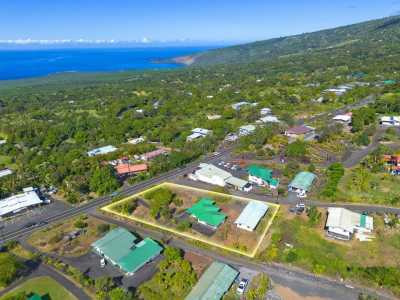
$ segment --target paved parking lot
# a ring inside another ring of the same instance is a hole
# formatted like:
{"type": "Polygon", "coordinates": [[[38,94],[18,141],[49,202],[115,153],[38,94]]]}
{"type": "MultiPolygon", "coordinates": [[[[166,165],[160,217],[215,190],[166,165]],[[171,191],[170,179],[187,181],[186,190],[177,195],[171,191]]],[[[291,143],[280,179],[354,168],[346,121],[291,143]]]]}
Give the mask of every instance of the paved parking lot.
{"type": "Polygon", "coordinates": [[[3,221],[0,221],[0,234],[6,234],[13,231],[23,228],[27,224],[31,222],[39,222],[62,212],[66,210],[71,207],[67,203],[59,201],[54,200],[49,204],[29,210],[3,221]]]}

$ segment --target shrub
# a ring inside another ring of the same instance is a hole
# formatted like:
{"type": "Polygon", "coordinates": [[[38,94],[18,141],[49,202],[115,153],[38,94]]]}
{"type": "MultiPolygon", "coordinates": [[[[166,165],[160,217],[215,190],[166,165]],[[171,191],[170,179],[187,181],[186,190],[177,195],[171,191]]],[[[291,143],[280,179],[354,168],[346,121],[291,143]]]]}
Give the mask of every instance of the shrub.
{"type": "Polygon", "coordinates": [[[98,235],[101,235],[109,231],[110,229],[110,225],[108,224],[99,224],[96,229],[98,235]]]}

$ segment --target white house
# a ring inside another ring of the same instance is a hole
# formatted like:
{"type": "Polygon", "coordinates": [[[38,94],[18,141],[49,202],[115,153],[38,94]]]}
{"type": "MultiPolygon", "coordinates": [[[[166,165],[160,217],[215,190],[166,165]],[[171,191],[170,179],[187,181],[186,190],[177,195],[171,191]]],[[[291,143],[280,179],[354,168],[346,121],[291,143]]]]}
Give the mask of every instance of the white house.
{"type": "Polygon", "coordinates": [[[234,223],[235,223],[237,227],[248,231],[254,231],[260,221],[268,211],[269,207],[268,205],[259,201],[250,201],[241,213],[234,223]]]}
{"type": "Polygon", "coordinates": [[[252,185],[248,181],[232,176],[228,178],[225,181],[227,185],[232,187],[237,190],[245,192],[250,192],[252,189],[252,185]]]}
{"type": "Polygon", "coordinates": [[[0,200],[0,217],[4,217],[12,215],[22,211],[29,208],[40,205],[44,203],[39,197],[36,192],[33,188],[25,188],[21,194],[16,195],[0,200]]]}
{"type": "Polygon", "coordinates": [[[237,134],[235,133],[230,133],[225,137],[225,141],[230,142],[235,142],[239,138],[237,134]]]}
{"type": "Polygon", "coordinates": [[[268,115],[272,113],[272,110],[269,108],[263,108],[260,110],[260,114],[263,116],[268,115]]]}
{"type": "Polygon", "coordinates": [[[252,103],[245,101],[240,101],[242,102],[238,102],[231,105],[232,108],[237,111],[241,109],[242,107],[247,106],[256,106],[259,104],[255,102],[256,103],[252,103]]]}
{"type": "Polygon", "coordinates": [[[0,141],[0,145],[3,145],[7,143],[7,140],[3,139],[1,140],[0,141]]]}
{"type": "Polygon", "coordinates": [[[5,169],[0,170],[0,178],[3,177],[13,174],[13,171],[10,169],[7,168],[5,169]]]}
{"type": "Polygon", "coordinates": [[[336,115],[334,118],[333,116],[333,120],[339,123],[346,124],[350,124],[352,119],[352,113],[347,113],[349,114],[342,114],[336,115]]]}
{"type": "Polygon", "coordinates": [[[400,116],[384,116],[380,118],[380,125],[385,126],[393,126],[395,127],[400,126],[400,116]]]}
{"type": "Polygon", "coordinates": [[[221,119],[222,116],[217,114],[213,114],[215,115],[207,115],[207,119],[210,120],[216,120],[221,119]]]}
{"type": "Polygon", "coordinates": [[[246,136],[252,134],[256,129],[256,127],[255,126],[250,124],[251,125],[245,125],[240,127],[239,130],[239,136],[246,136]]]}
{"type": "Polygon", "coordinates": [[[258,120],[257,123],[280,123],[280,121],[277,117],[272,115],[268,115],[268,116],[263,117],[258,120]]]}
{"type": "Polygon", "coordinates": [[[145,138],[141,136],[142,137],[135,138],[128,140],[128,143],[131,144],[136,145],[144,142],[145,140],[145,138]]]}
{"type": "Polygon", "coordinates": [[[192,134],[188,136],[187,135],[186,141],[190,142],[196,139],[202,138],[212,134],[212,131],[207,129],[200,128],[196,128],[192,130],[192,134]]]}
{"type": "Polygon", "coordinates": [[[328,210],[328,215],[326,225],[327,235],[337,239],[344,240],[350,240],[354,233],[362,233],[360,234],[371,233],[373,230],[373,219],[372,217],[357,213],[344,208],[336,207],[329,207],[328,210]]]}
{"type": "Polygon", "coordinates": [[[94,149],[87,152],[87,153],[89,157],[93,157],[99,155],[104,155],[110,153],[111,153],[117,150],[117,148],[111,145],[107,145],[109,146],[106,146],[94,149]]]}
{"type": "Polygon", "coordinates": [[[215,185],[223,187],[226,185],[226,180],[232,176],[230,173],[223,170],[211,164],[200,163],[199,166],[193,173],[189,174],[189,178],[193,180],[196,180],[215,185]]]}

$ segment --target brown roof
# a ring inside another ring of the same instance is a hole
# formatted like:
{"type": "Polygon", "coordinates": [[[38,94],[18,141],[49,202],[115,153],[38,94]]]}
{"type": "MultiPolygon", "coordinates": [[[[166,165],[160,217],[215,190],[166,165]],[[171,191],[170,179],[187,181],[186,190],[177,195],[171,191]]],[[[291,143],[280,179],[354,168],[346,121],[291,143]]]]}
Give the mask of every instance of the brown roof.
{"type": "Polygon", "coordinates": [[[148,167],[147,164],[135,164],[137,165],[129,164],[120,164],[115,167],[115,168],[118,175],[123,175],[127,174],[140,172],[147,171],[148,167]]]}
{"type": "Polygon", "coordinates": [[[304,125],[299,125],[301,126],[296,126],[288,129],[287,132],[289,134],[294,134],[299,135],[308,133],[314,130],[314,128],[304,125]]]}
{"type": "Polygon", "coordinates": [[[159,149],[149,152],[142,154],[143,159],[145,160],[149,160],[156,157],[169,152],[167,149],[163,148],[159,148],[159,149]]]}

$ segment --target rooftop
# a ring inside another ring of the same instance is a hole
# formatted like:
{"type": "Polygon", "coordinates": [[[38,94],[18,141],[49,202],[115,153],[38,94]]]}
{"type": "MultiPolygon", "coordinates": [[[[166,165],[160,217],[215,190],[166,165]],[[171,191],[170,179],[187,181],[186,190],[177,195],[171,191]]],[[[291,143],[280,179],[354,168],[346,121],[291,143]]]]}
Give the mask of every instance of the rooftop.
{"type": "Polygon", "coordinates": [[[229,289],[232,284],[238,275],[238,271],[227,265],[220,262],[213,262],[203,274],[197,283],[186,298],[186,300],[220,300],[223,296],[229,289]]]}
{"type": "Polygon", "coordinates": [[[147,171],[148,167],[148,165],[146,164],[132,164],[127,163],[123,164],[118,164],[115,168],[118,175],[123,175],[133,173],[142,172],[147,171]]]}
{"type": "Polygon", "coordinates": [[[344,208],[336,207],[329,207],[328,210],[328,216],[326,224],[326,227],[337,227],[353,233],[355,228],[358,227],[373,230],[373,218],[365,215],[354,212],[344,208]]]}
{"type": "Polygon", "coordinates": [[[299,173],[298,173],[289,185],[289,186],[293,187],[297,189],[301,189],[306,191],[310,191],[309,190],[313,182],[316,178],[316,175],[310,172],[306,172],[304,171],[299,173]]]}
{"type": "Polygon", "coordinates": [[[42,204],[43,202],[34,190],[26,190],[21,194],[16,195],[0,200],[0,216],[3,216],[12,213],[17,212],[29,207],[37,205],[42,204]]]}
{"type": "Polygon", "coordinates": [[[251,229],[254,230],[262,217],[265,215],[269,208],[270,207],[266,204],[258,201],[250,201],[241,213],[235,222],[235,224],[242,224],[251,229]]]}
{"type": "Polygon", "coordinates": [[[203,222],[213,227],[217,227],[223,223],[226,219],[226,215],[220,212],[220,207],[216,206],[215,201],[210,198],[203,197],[194,204],[191,208],[187,209],[188,213],[196,218],[201,222],[203,222]]]}
{"type": "Polygon", "coordinates": [[[316,130],[312,127],[304,125],[299,125],[301,126],[296,126],[288,129],[287,132],[287,134],[294,134],[299,135],[308,133],[313,131],[316,130]]]}
{"type": "Polygon", "coordinates": [[[211,164],[200,163],[199,165],[199,169],[197,171],[196,169],[196,174],[206,177],[211,178],[214,176],[216,176],[221,178],[224,180],[225,180],[232,176],[229,172],[223,170],[211,164]]]}
{"type": "Polygon", "coordinates": [[[117,150],[117,148],[111,145],[107,145],[107,146],[102,147],[91,150],[87,152],[88,156],[92,156],[101,155],[107,154],[113,152],[117,150]]]}

